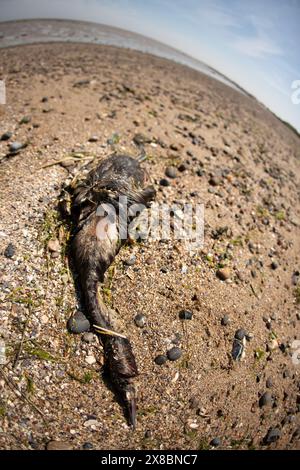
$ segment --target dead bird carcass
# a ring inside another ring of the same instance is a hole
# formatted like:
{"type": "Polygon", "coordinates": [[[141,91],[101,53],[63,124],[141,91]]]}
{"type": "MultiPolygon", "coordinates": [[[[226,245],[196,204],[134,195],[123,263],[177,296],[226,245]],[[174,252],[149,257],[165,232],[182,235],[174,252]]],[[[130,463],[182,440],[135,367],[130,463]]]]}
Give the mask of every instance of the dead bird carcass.
{"type": "Polygon", "coordinates": [[[127,239],[126,227],[134,220],[134,215],[130,209],[137,203],[140,211],[149,204],[155,197],[155,191],[153,187],[147,184],[147,174],[141,166],[139,160],[126,155],[113,154],[102,162],[87,175],[86,179],[73,187],[71,199],[71,214],[74,225],[74,233],[71,244],[71,251],[85,302],[86,314],[100,339],[103,345],[105,356],[105,365],[114,388],[123,401],[127,410],[129,422],[134,428],[136,420],[136,403],[135,390],[133,381],[138,372],[134,354],[121,319],[114,310],[105,304],[101,296],[100,286],[104,279],[104,274],[127,239]]]}

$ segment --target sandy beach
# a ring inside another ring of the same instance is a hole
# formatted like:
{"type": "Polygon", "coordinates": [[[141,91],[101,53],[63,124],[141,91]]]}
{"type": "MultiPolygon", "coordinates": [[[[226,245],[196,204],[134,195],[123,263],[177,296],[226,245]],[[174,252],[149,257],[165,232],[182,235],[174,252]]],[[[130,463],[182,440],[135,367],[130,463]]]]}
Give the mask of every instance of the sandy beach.
{"type": "Polygon", "coordinates": [[[167,60],[139,52],[104,45],[55,43],[11,47],[0,49],[0,79],[5,79],[8,103],[0,106],[0,179],[1,205],[0,236],[0,339],[5,345],[5,359],[0,371],[0,449],[42,449],[49,448],[96,449],[299,449],[300,369],[298,356],[300,332],[300,138],[255,100],[199,72],[167,60]],[[105,285],[107,300],[124,319],[136,356],[140,374],[136,382],[138,390],[138,425],[134,432],[127,426],[122,409],[108,383],[102,379],[103,351],[94,334],[69,334],[66,325],[69,316],[82,308],[76,294],[67,254],[68,232],[58,215],[57,204],[63,186],[87,166],[119,150],[138,156],[137,140],[142,140],[147,157],[144,164],[157,191],[157,202],[205,204],[205,234],[203,247],[192,254],[177,240],[146,241],[123,247],[108,273],[105,285]],[[232,358],[233,339],[242,329],[245,355],[239,362],[232,358]],[[155,358],[175,346],[183,353],[178,360],[156,365],[155,358]],[[146,325],[140,329],[133,319],[139,312],[146,317],[146,325]],[[192,320],[182,320],[179,314],[183,309],[192,312],[192,320]]]}

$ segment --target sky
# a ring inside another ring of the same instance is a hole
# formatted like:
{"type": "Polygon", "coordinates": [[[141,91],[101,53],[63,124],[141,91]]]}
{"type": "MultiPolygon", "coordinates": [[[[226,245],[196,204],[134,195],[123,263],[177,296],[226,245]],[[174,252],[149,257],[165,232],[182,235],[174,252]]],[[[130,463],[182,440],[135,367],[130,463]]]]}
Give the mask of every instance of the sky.
{"type": "Polygon", "coordinates": [[[140,0],[0,0],[0,21],[34,18],[59,18],[91,21],[118,27],[148,36],[180,50],[216,69],[253,95],[281,118],[287,121],[300,131],[300,0],[140,0]]]}

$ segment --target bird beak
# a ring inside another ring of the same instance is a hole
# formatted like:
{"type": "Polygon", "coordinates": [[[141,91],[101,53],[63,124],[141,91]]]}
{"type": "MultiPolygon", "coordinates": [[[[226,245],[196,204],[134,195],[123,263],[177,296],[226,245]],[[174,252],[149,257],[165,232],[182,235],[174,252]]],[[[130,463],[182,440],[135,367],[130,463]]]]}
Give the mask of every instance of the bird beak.
{"type": "Polygon", "coordinates": [[[130,396],[130,399],[129,396],[127,402],[128,420],[129,422],[133,429],[133,431],[136,427],[136,401],[135,396],[130,396]]]}

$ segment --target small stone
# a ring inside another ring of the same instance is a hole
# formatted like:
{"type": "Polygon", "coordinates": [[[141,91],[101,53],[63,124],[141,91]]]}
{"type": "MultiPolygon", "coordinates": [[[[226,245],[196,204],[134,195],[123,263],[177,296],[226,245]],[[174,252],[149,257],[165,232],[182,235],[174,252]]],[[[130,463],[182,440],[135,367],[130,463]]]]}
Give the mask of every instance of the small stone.
{"type": "Polygon", "coordinates": [[[152,139],[144,134],[139,133],[135,135],[133,139],[134,143],[139,146],[141,145],[148,144],[152,142],[152,139]]]}
{"type": "Polygon", "coordinates": [[[216,447],[220,446],[221,445],[221,441],[220,438],[214,438],[210,443],[211,446],[216,447]]]}
{"type": "Polygon", "coordinates": [[[281,432],[279,428],[270,428],[267,433],[267,434],[264,439],[264,442],[267,444],[269,444],[277,441],[281,436],[281,432]]]}
{"type": "Polygon", "coordinates": [[[266,383],[266,387],[268,388],[272,388],[273,386],[273,382],[272,378],[268,377],[270,378],[267,378],[266,383]]]}
{"type": "Polygon", "coordinates": [[[70,317],[67,323],[67,327],[69,331],[69,332],[77,334],[87,331],[90,329],[90,323],[89,321],[83,313],[79,311],[78,310],[75,314],[70,317]]]}
{"type": "Polygon", "coordinates": [[[276,270],[278,267],[279,266],[277,262],[276,261],[272,261],[271,265],[271,269],[276,270]]]}
{"type": "Polygon", "coordinates": [[[134,319],[135,323],[139,328],[143,328],[145,326],[146,322],[146,317],[142,314],[137,314],[134,319]]]}
{"type": "Polygon", "coordinates": [[[170,178],[173,179],[175,179],[177,176],[177,172],[176,168],[172,166],[168,166],[165,171],[165,175],[170,178]]]}
{"type": "Polygon", "coordinates": [[[93,343],[94,339],[94,334],[90,332],[88,332],[83,334],[82,339],[84,342],[89,344],[93,343]]]}
{"type": "Polygon", "coordinates": [[[59,441],[51,441],[47,444],[46,449],[49,450],[72,450],[73,448],[71,444],[67,442],[59,441]]]}
{"type": "Polygon", "coordinates": [[[272,396],[270,392],[266,392],[260,397],[259,401],[259,405],[261,408],[265,406],[271,406],[273,401],[273,400],[272,396]]]}
{"type": "Polygon", "coordinates": [[[220,185],[221,181],[221,178],[217,176],[211,176],[211,178],[209,180],[209,184],[213,186],[217,186],[220,185]]]}
{"type": "Polygon", "coordinates": [[[154,362],[158,365],[162,365],[166,363],[167,361],[167,357],[164,355],[159,355],[155,358],[154,362]]]}
{"type": "Polygon", "coordinates": [[[97,136],[94,135],[92,136],[87,140],[91,143],[93,143],[98,142],[99,138],[97,136]]]}
{"type": "Polygon", "coordinates": [[[230,319],[228,315],[226,313],[226,316],[225,314],[221,320],[221,324],[222,326],[226,326],[230,323],[230,319]]]}
{"type": "Polygon", "coordinates": [[[93,444],[89,442],[85,442],[82,446],[83,449],[86,450],[90,450],[94,448],[93,444]]]}
{"type": "Polygon", "coordinates": [[[279,344],[276,338],[272,339],[272,340],[268,342],[267,346],[267,350],[269,351],[273,351],[279,347],[279,344]]]}
{"type": "Polygon", "coordinates": [[[181,310],[179,313],[179,318],[182,320],[192,320],[192,316],[193,316],[192,312],[187,310],[181,310]]]}
{"type": "Polygon", "coordinates": [[[175,361],[179,359],[182,355],[182,353],[181,349],[177,347],[174,347],[167,351],[167,356],[170,361],[175,361]]]}
{"type": "Polygon", "coordinates": [[[180,172],[185,172],[183,171],[187,170],[187,166],[183,163],[181,164],[177,167],[178,172],[179,171],[180,172]]]}
{"type": "Polygon", "coordinates": [[[12,136],[13,135],[12,132],[8,132],[10,131],[3,133],[0,138],[1,141],[5,141],[9,140],[12,136]]]}
{"type": "Polygon", "coordinates": [[[252,340],[254,338],[254,334],[250,332],[246,333],[246,339],[248,342],[252,340]]]}
{"type": "Polygon", "coordinates": [[[82,79],[78,81],[73,84],[73,87],[80,87],[85,86],[90,84],[90,80],[88,79],[82,79]]]}
{"type": "Polygon", "coordinates": [[[60,250],[60,244],[58,239],[51,239],[48,243],[48,248],[50,252],[59,252],[60,250]]]}
{"type": "Polygon", "coordinates": [[[99,426],[99,421],[98,421],[95,419],[89,419],[83,423],[84,427],[90,427],[94,428],[98,426],[99,426]]]}
{"type": "Polygon", "coordinates": [[[126,260],[124,262],[125,265],[130,266],[134,265],[136,261],[136,256],[134,255],[131,256],[126,260]]]}
{"type": "Polygon", "coordinates": [[[299,271],[295,271],[292,276],[291,282],[292,280],[292,285],[296,286],[300,278],[300,274],[299,271]]]}
{"type": "Polygon", "coordinates": [[[89,355],[85,357],[85,362],[89,364],[90,365],[95,364],[96,362],[96,358],[94,356],[90,355],[89,355]]]}
{"type": "Polygon", "coordinates": [[[235,338],[241,341],[243,340],[246,334],[245,330],[241,328],[242,329],[238,329],[235,333],[235,338]]]}
{"type": "Polygon", "coordinates": [[[285,369],[283,373],[283,378],[290,378],[291,376],[290,371],[287,369],[285,369]]]}
{"type": "Polygon", "coordinates": [[[14,255],[16,250],[15,246],[11,243],[9,243],[5,249],[4,252],[4,256],[7,258],[12,258],[14,255]]]}
{"type": "Polygon", "coordinates": [[[9,146],[9,151],[12,153],[16,153],[21,150],[24,146],[25,145],[21,143],[16,141],[17,142],[12,142],[9,146]]]}
{"type": "Polygon", "coordinates": [[[24,116],[19,122],[19,124],[27,124],[31,121],[31,117],[29,116],[24,116]]]}
{"type": "Polygon", "coordinates": [[[231,274],[231,272],[229,268],[220,268],[219,270],[218,268],[217,274],[216,272],[218,278],[223,281],[224,281],[230,278],[231,274]]]}
{"type": "Polygon", "coordinates": [[[163,178],[161,179],[159,184],[162,186],[167,187],[171,184],[170,183],[167,179],[163,178]]]}

